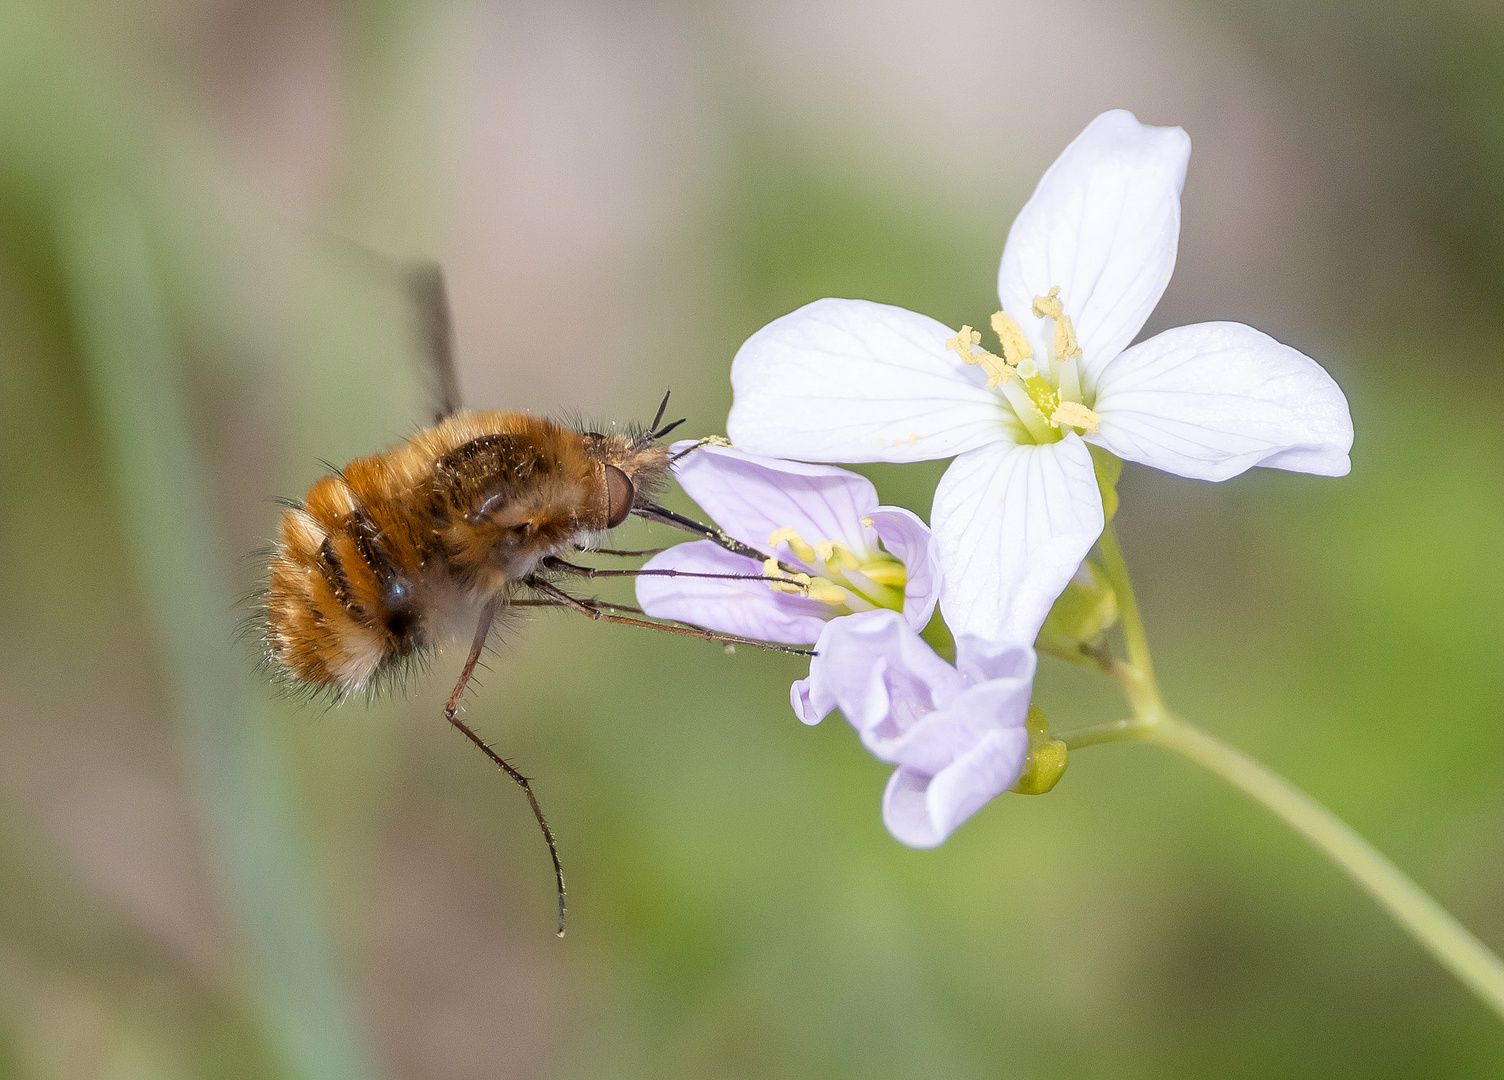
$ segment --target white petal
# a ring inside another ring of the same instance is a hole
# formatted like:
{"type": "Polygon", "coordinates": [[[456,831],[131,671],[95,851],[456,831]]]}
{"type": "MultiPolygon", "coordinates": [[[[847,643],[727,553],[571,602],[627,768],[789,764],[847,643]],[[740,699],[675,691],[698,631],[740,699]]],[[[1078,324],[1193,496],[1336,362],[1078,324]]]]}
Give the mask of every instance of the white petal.
{"type": "Polygon", "coordinates": [[[1346,475],[1353,432],[1347,401],[1339,387],[1314,360],[1252,328],[1238,323],[1204,323],[1168,330],[1124,352],[1101,372],[1095,406],[1102,424],[1091,440],[1121,457],[1190,478],[1221,481],[1257,465],[1330,476],[1346,475]]]}
{"type": "Polygon", "coordinates": [[[767,325],[746,341],[732,363],[734,402],[726,426],[731,439],[740,449],[771,456],[825,462],[916,461],[946,458],[1001,438],[1015,423],[997,395],[987,390],[982,369],[964,363],[944,345],[956,333],[933,319],[896,307],[855,300],[824,299],[811,303],[767,325]]]}
{"type": "Polygon", "coordinates": [[[1190,139],[1182,129],[1144,126],[1130,113],[1118,109],[1096,117],[1049,168],[1010,229],[999,272],[999,297],[1004,309],[1038,340],[1043,324],[1032,316],[1033,299],[1059,285],[1066,313],[1072,318],[1083,353],[1083,381],[1089,391],[1101,366],[1129,345],[1159,301],[1175,267],[1180,220],[1180,198],[1190,151],[1190,139]]]}
{"type": "Polygon", "coordinates": [[[959,457],[946,472],[935,492],[932,525],[941,573],[941,610],[953,633],[998,641],[1032,643],[1050,608],[1100,534],[1105,520],[1089,450],[1076,434],[1052,444],[985,448],[959,457]]]}

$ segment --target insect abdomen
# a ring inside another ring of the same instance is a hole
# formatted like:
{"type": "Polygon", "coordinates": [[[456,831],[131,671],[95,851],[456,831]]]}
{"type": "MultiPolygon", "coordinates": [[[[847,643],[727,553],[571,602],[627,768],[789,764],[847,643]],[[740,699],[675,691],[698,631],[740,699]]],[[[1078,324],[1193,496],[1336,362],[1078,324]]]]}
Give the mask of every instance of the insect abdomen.
{"type": "Polygon", "coordinates": [[[426,560],[413,542],[425,529],[393,528],[391,508],[380,490],[372,500],[361,499],[347,477],[371,459],[354,464],[343,476],[327,476],[312,488],[303,507],[284,513],[277,549],[271,565],[267,601],[268,646],[271,656],[301,682],[345,692],[362,689],[378,671],[421,649],[427,642],[420,604],[422,586],[418,576],[426,560]]]}

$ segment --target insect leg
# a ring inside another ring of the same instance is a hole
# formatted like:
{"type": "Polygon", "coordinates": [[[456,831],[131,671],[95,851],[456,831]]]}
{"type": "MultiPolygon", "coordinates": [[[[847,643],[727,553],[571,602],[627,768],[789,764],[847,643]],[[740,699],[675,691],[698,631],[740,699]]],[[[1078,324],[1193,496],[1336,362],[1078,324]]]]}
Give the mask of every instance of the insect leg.
{"type": "Polygon", "coordinates": [[[741,645],[800,656],[814,656],[813,650],[711,631],[689,625],[622,616],[608,613],[604,608],[618,605],[603,605],[596,601],[578,598],[535,576],[524,579],[523,583],[548,598],[545,604],[574,611],[594,620],[649,629],[731,645],[741,645]]]}
{"type": "Polygon", "coordinates": [[[577,548],[582,552],[612,557],[646,558],[659,554],[668,549],[662,548],[635,550],[629,550],[598,548],[577,548]]]}
{"type": "MultiPolygon", "coordinates": [[[[730,552],[763,562],[768,558],[768,554],[735,539],[720,529],[708,526],[652,502],[642,501],[631,511],[642,518],[682,530],[712,541],[730,552]]],[[[798,568],[779,563],[789,573],[799,573],[798,568]]]]}
{"type": "Polygon", "coordinates": [[[460,677],[444,707],[445,719],[463,734],[523,789],[546,841],[555,872],[558,900],[558,936],[563,937],[565,932],[566,898],[562,867],[554,836],[544,817],[528,778],[503,758],[457,715],[458,705],[479,661],[497,610],[499,600],[493,600],[482,612],[473,643],[460,677]]]}
{"type": "Polygon", "coordinates": [[[607,569],[583,566],[568,562],[555,556],[548,556],[542,562],[544,568],[587,578],[614,578],[650,576],[726,580],[777,582],[790,588],[803,589],[799,582],[780,577],[760,574],[712,573],[682,571],[670,568],[654,569],[607,569]]]}
{"type": "Polygon", "coordinates": [[[435,421],[442,420],[460,408],[461,401],[454,352],[453,321],[443,272],[438,263],[425,261],[414,264],[405,273],[406,282],[416,310],[421,351],[433,370],[437,383],[438,403],[435,421]]]}

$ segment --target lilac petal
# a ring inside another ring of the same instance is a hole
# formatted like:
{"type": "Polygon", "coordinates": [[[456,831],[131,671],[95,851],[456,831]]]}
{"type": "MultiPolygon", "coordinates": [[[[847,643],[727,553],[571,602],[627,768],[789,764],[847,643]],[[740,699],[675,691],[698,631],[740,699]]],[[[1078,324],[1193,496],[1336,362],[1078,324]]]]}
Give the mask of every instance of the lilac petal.
{"type": "Polygon", "coordinates": [[[1026,757],[1028,738],[1024,725],[1032,689],[1035,659],[1032,648],[966,641],[970,665],[996,675],[974,685],[936,655],[896,612],[880,611],[847,617],[828,624],[818,643],[808,683],[820,709],[831,701],[840,708],[873,756],[899,766],[884,795],[884,819],[896,839],[918,848],[938,845],[964,820],[1015,782],[1026,757]]]}
{"type": "MultiPolygon", "coordinates": [[[[754,455],[734,448],[707,446],[686,453],[674,466],[675,477],[688,495],[725,531],[738,540],[760,550],[768,550],[768,538],[783,527],[792,528],[809,544],[824,540],[842,542],[859,555],[872,550],[875,534],[860,522],[878,509],[878,498],[873,484],[858,474],[832,466],[798,463],[754,455]]],[[[673,453],[696,445],[692,442],[674,443],[673,453]]]]}
{"type": "Polygon", "coordinates": [[[856,300],[822,299],[783,316],[755,333],[738,351],[730,371],[735,400],[726,424],[733,443],[758,452],[818,461],[915,461],[945,458],[993,441],[1012,415],[985,386],[985,374],[945,347],[956,332],[932,319],[897,307],[856,300]]]}
{"type": "MultiPolygon", "coordinates": [[[[639,576],[635,581],[639,604],[650,616],[684,622],[725,633],[790,644],[809,644],[818,640],[831,608],[806,597],[774,591],[766,581],[713,579],[686,577],[639,576]]],[[[652,558],[643,569],[669,569],[698,573],[763,575],[763,568],[757,561],[730,553],[709,540],[676,545],[652,558]]]]}
{"type": "Polygon", "coordinates": [[[896,507],[880,507],[868,516],[887,551],[904,563],[907,575],[904,596],[904,617],[916,631],[923,629],[931,619],[938,598],[939,578],[934,562],[931,531],[918,516],[905,509],[896,507]]]}
{"type": "Polygon", "coordinates": [[[836,708],[838,704],[828,683],[811,677],[794,681],[791,687],[791,705],[796,716],[802,723],[811,726],[818,724],[836,708]]]}
{"type": "Polygon", "coordinates": [[[1021,727],[992,730],[940,772],[932,776],[906,766],[896,769],[885,790],[883,801],[883,819],[892,836],[909,847],[924,849],[939,846],[961,823],[1016,782],[1027,753],[1027,732],[1021,727]]]}
{"type": "Polygon", "coordinates": [[[1102,417],[1099,431],[1088,438],[1122,458],[1191,478],[1220,482],[1257,465],[1329,476],[1343,476],[1350,470],[1349,453],[1354,434],[1346,397],[1325,370],[1311,358],[1248,326],[1218,321],[1170,329],[1126,350],[1101,370],[1094,407],[1102,417]]]}
{"type": "Polygon", "coordinates": [[[947,706],[924,716],[899,738],[884,746],[880,758],[932,775],[940,774],[989,733],[1000,729],[1023,728],[1031,697],[1034,669],[1033,650],[1029,648],[1026,668],[1013,677],[990,680],[971,686],[947,706]]]}
{"type": "Polygon", "coordinates": [[[958,672],[933,652],[895,611],[881,610],[838,618],[827,624],[817,642],[805,696],[814,710],[828,702],[838,705],[871,751],[886,761],[881,748],[899,737],[927,713],[943,706],[964,692],[967,684],[958,672]]]}

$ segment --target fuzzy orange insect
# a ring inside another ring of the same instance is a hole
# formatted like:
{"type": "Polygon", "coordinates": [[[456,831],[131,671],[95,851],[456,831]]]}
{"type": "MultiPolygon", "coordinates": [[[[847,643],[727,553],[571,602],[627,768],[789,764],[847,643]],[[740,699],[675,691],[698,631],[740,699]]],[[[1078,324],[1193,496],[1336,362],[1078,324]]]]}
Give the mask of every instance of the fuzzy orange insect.
{"type": "Polygon", "coordinates": [[[632,436],[582,435],[550,420],[515,412],[460,412],[382,454],[357,460],[315,484],[300,506],[284,513],[270,571],[266,598],[269,657],[301,683],[342,693],[362,690],[383,673],[441,641],[472,631],[488,604],[530,581],[545,559],[593,543],[632,512],[638,496],[660,488],[669,470],[667,449],[650,434],[632,436]]]}
{"type": "Polygon", "coordinates": [[[802,653],[797,649],[617,613],[621,608],[572,595],[555,583],[563,575],[623,577],[646,573],[679,576],[678,571],[612,570],[577,565],[563,557],[576,550],[635,556],[596,547],[608,531],[634,515],[691,532],[761,561],[765,556],[718,531],[657,505],[651,497],[667,480],[673,460],[661,439],[678,424],[660,427],[668,396],[650,427],[611,434],[583,431],[526,413],[457,411],[447,306],[438,269],[424,267],[413,280],[427,321],[428,351],[439,375],[444,404],[439,421],[385,452],[357,460],[317,481],[303,500],[288,504],[271,555],[263,612],[268,666],[299,688],[341,696],[373,688],[446,640],[472,634],[471,651],[443,711],[446,718],[523,788],[550,849],[558,891],[560,935],[564,930],[565,890],[557,847],[528,779],[484,742],[458,715],[458,706],[501,609],[519,605],[558,607],[598,619],[724,642],[802,653]]]}

